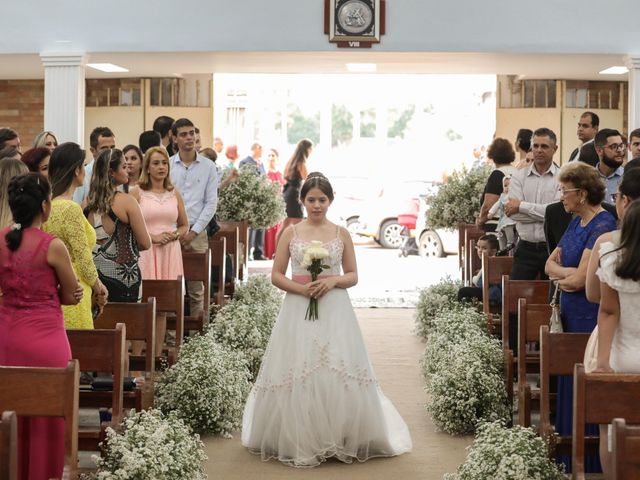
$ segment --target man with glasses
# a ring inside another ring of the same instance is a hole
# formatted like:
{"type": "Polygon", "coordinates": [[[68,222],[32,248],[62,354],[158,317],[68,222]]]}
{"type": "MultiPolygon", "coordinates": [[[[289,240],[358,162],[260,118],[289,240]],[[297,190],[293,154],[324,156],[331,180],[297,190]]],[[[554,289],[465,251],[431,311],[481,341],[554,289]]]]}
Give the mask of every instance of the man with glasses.
{"type": "Polygon", "coordinates": [[[569,162],[577,160],[580,160],[580,148],[586,144],[593,141],[599,129],[599,118],[597,114],[588,111],[583,113],[580,117],[577,128],[577,136],[581,143],[570,155],[569,162]]]}
{"type": "Polygon", "coordinates": [[[627,146],[625,141],[619,131],[614,129],[603,129],[595,136],[595,147],[600,160],[596,167],[606,186],[605,202],[614,203],[612,196],[618,189],[624,170],[622,167],[624,162],[627,146]]]}

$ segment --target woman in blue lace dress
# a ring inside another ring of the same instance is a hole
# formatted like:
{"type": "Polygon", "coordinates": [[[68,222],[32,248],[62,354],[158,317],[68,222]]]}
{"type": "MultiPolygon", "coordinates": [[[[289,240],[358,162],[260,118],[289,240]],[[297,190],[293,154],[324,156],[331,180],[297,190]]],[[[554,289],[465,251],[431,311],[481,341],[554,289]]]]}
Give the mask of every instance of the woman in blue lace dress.
{"type": "MultiPolygon", "coordinates": [[[[595,168],[581,162],[572,162],[562,168],[559,178],[561,197],[565,210],[574,216],[557,247],[551,254],[546,265],[546,272],[552,280],[557,280],[561,292],[560,305],[564,332],[591,332],[597,324],[598,305],[587,300],[585,290],[587,268],[592,249],[599,236],[616,228],[616,219],[601,207],[601,203],[604,198],[605,186],[595,168]]],[[[572,435],[573,378],[568,376],[558,378],[558,389],[555,428],[559,436],[572,435]]],[[[599,461],[597,457],[587,458],[587,471],[595,472],[600,471],[599,461]]],[[[571,469],[571,457],[559,457],[558,461],[567,465],[567,472],[571,469]]],[[[594,435],[599,434],[597,425],[587,426],[587,431],[594,435]]]]}

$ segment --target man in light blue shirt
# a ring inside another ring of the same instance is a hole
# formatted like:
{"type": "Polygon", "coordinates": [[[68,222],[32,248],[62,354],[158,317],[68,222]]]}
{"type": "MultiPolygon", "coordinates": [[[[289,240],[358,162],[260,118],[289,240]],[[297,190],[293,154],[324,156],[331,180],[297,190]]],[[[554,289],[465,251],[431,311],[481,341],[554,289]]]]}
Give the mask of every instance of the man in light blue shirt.
{"type": "MultiPolygon", "coordinates": [[[[197,153],[195,149],[196,132],[194,124],[186,118],[177,119],[172,128],[172,132],[177,144],[178,152],[170,160],[170,176],[173,184],[183,197],[190,227],[189,231],[180,239],[183,251],[189,251],[199,253],[205,253],[209,247],[206,228],[215,213],[218,199],[218,177],[214,163],[197,153]]],[[[202,282],[187,282],[190,301],[190,315],[195,316],[203,311],[204,286],[202,282]]]]}
{"type": "Polygon", "coordinates": [[[618,193],[618,186],[622,178],[624,171],[622,167],[625,157],[627,146],[625,141],[618,130],[612,129],[601,129],[595,137],[595,147],[600,160],[596,167],[596,169],[604,181],[606,188],[606,193],[604,201],[615,204],[615,200],[613,200],[613,194],[618,193]]]}
{"type": "Polygon", "coordinates": [[[81,205],[87,198],[89,194],[91,180],[94,162],[97,157],[102,150],[115,148],[115,137],[112,131],[107,127],[95,127],[90,136],[90,148],[93,158],[91,162],[85,165],[85,175],[83,185],[75,190],[73,197],[73,201],[81,205]]]}

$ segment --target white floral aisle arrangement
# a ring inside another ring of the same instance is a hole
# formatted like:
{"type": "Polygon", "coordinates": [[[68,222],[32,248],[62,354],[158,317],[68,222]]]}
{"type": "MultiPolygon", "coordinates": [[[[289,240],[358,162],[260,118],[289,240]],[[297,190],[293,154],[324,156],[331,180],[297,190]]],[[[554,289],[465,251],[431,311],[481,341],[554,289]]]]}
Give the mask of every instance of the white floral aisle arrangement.
{"type": "Polygon", "coordinates": [[[265,352],[268,341],[279,310],[280,305],[271,302],[261,303],[244,303],[233,301],[219,310],[207,334],[211,336],[217,342],[225,346],[229,349],[243,354],[247,361],[252,380],[256,377],[260,367],[262,358],[265,352]]]}
{"type": "Polygon", "coordinates": [[[566,479],[562,469],[549,459],[547,445],[532,429],[519,426],[507,428],[498,422],[484,424],[480,426],[473,444],[469,448],[468,456],[465,462],[459,466],[456,474],[446,474],[443,480],[485,480],[489,479],[500,480],[557,480],[566,479]]]}
{"type": "Polygon", "coordinates": [[[420,291],[419,301],[416,307],[415,328],[415,332],[421,337],[425,339],[428,337],[432,322],[440,310],[449,310],[454,307],[459,305],[457,298],[457,294],[462,285],[459,281],[455,281],[447,276],[439,282],[420,291]]]}
{"type": "Polygon", "coordinates": [[[482,166],[469,170],[465,168],[459,171],[454,171],[445,183],[440,186],[436,194],[428,199],[427,223],[432,228],[456,229],[459,222],[473,223],[480,209],[480,200],[491,170],[489,167],[482,166]]]}
{"type": "Polygon", "coordinates": [[[280,305],[283,298],[283,293],[277,288],[273,286],[269,275],[259,274],[254,275],[252,274],[247,281],[237,286],[233,297],[232,302],[237,303],[250,304],[254,303],[259,304],[268,304],[280,305]]]}
{"type": "Polygon", "coordinates": [[[225,188],[220,191],[217,213],[220,219],[224,221],[238,221],[247,220],[254,229],[266,229],[278,224],[285,216],[285,206],[278,184],[272,182],[265,176],[257,175],[254,167],[246,166],[239,170],[239,176],[225,188]]]}
{"type": "Polygon", "coordinates": [[[136,413],[132,411],[123,421],[117,432],[108,427],[106,440],[102,444],[104,452],[102,457],[97,459],[98,471],[85,477],[94,480],[130,480],[134,479],[175,480],[199,480],[207,478],[202,469],[202,462],[208,458],[204,453],[204,446],[197,434],[193,434],[187,425],[173,413],[165,415],[158,410],[153,409],[136,413]]]}
{"type": "Polygon", "coordinates": [[[182,347],[178,361],[163,373],[156,385],[155,398],[155,407],[165,412],[173,412],[196,432],[219,434],[230,437],[232,432],[240,427],[245,400],[250,390],[250,376],[247,362],[243,354],[234,351],[218,343],[212,335],[208,333],[190,338],[182,347]]]}

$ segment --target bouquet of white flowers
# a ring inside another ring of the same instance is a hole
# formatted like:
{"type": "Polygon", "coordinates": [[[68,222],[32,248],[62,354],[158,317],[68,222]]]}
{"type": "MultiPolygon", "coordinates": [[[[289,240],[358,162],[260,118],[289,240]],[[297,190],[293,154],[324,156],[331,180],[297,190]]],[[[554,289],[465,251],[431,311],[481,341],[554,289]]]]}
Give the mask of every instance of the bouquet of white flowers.
{"type": "Polygon", "coordinates": [[[542,438],[538,437],[532,429],[519,426],[507,428],[499,422],[482,424],[478,429],[477,436],[469,449],[469,453],[465,462],[459,466],[456,474],[446,474],[444,480],[484,480],[488,479],[505,480],[539,479],[554,480],[566,479],[562,469],[549,459],[547,446],[542,438]]]}
{"type": "Polygon", "coordinates": [[[245,399],[250,389],[249,373],[247,361],[242,353],[233,351],[216,342],[211,334],[194,336],[183,345],[177,362],[164,372],[156,385],[155,398],[155,406],[165,412],[173,412],[193,429],[198,432],[217,433],[228,436],[240,426],[245,399]]]}
{"type": "Polygon", "coordinates": [[[202,469],[202,462],[208,458],[204,453],[204,446],[197,434],[193,434],[187,425],[173,413],[165,415],[159,410],[152,409],[136,413],[132,410],[124,420],[117,432],[108,427],[106,439],[103,443],[104,452],[101,458],[96,457],[98,470],[86,478],[97,480],[122,480],[139,479],[172,480],[178,479],[189,480],[199,480],[207,478],[202,469]]]}
{"type": "MultiPolygon", "coordinates": [[[[329,252],[323,247],[323,243],[320,241],[311,241],[309,245],[304,249],[302,265],[309,271],[313,282],[316,281],[320,273],[325,269],[331,268],[328,265],[324,264],[324,260],[329,257],[329,252]]],[[[305,319],[310,320],[318,320],[318,298],[311,298],[306,312],[305,319]]]]}
{"type": "Polygon", "coordinates": [[[278,224],[285,216],[284,202],[278,184],[272,182],[266,177],[257,174],[254,166],[246,166],[239,170],[239,176],[225,188],[220,191],[217,213],[221,220],[236,221],[247,220],[253,229],[266,229],[278,224]]]}

